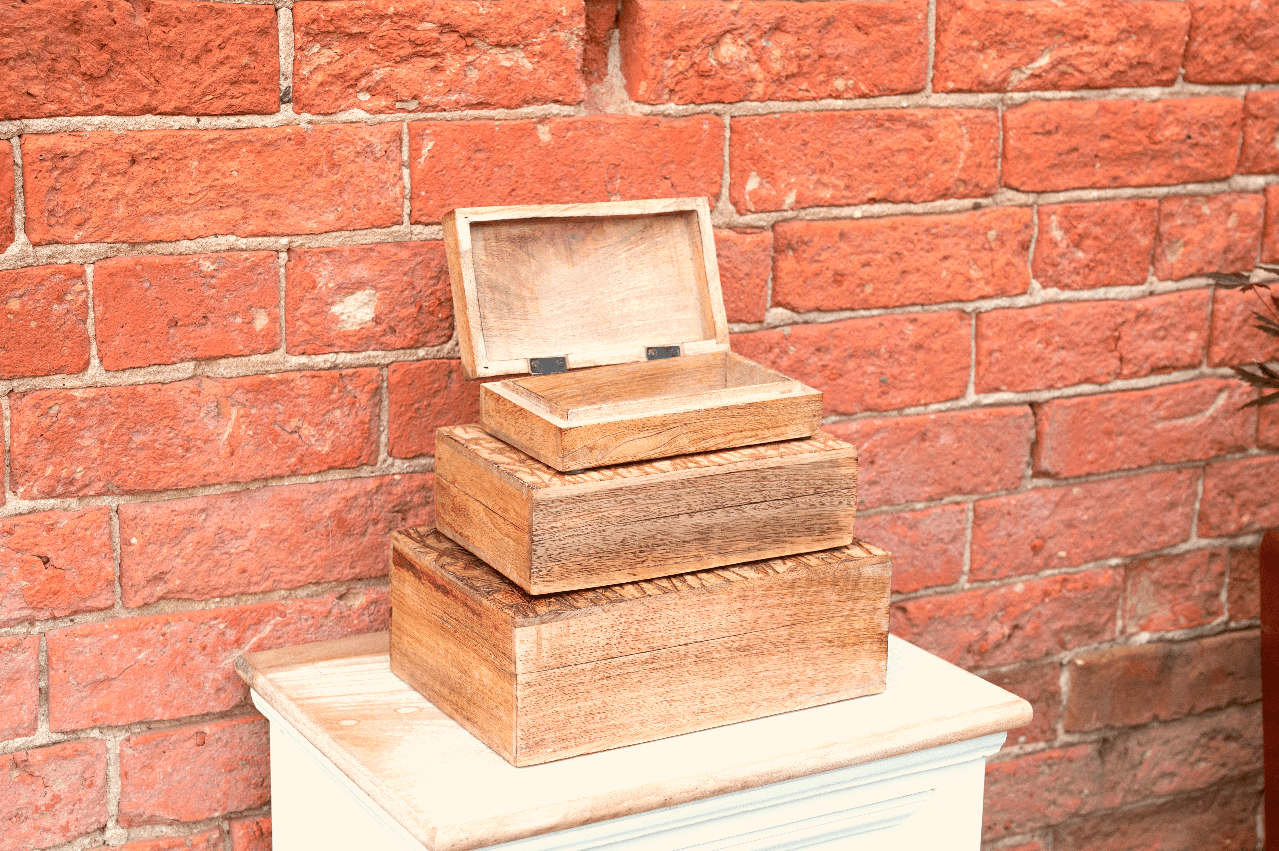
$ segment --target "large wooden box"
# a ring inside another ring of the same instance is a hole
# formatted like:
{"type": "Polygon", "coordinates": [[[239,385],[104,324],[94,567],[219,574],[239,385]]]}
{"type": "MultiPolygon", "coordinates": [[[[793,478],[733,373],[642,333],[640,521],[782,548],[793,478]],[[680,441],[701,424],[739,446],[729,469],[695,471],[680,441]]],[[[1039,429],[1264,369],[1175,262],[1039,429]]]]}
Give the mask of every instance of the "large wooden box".
{"type": "Polygon", "coordinates": [[[439,428],[436,441],[435,504],[437,528],[531,594],[543,594],[632,581],[846,545],[852,541],[856,507],[857,448],[822,431],[810,438],[562,474],[472,425],[439,428]]]}
{"type": "Polygon", "coordinates": [[[730,352],[708,204],[704,198],[650,201],[457,209],[444,216],[443,224],[463,366],[469,378],[529,373],[526,377],[490,383],[481,387],[481,420],[487,430],[560,472],[809,436],[819,429],[822,393],[730,352]]]}
{"type": "Polygon", "coordinates": [[[514,765],[529,765],[666,737],[882,691],[885,687],[890,555],[861,541],[836,549],[603,588],[532,597],[430,527],[392,535],[390,669],[514,765]]]}

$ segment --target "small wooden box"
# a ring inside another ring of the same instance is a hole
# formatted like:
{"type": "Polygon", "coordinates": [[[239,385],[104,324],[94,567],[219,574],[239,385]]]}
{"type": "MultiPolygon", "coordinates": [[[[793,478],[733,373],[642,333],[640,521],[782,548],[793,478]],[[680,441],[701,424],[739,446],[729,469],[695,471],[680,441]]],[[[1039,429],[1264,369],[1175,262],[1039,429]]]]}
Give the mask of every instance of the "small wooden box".
{"type": "Polygon", "coordinates": [[[515,766],[528,765],[619,747],[883,691],[886,672],[890,555],[861,541],[841,548],[652,580],[532,598],[451,540],[428,527],[392,535],[390,669],[515,766]]]}
{"type": "Polygon", "coordinates": [[[435,497],[436,527],[531,594],[544,594],[646,579],[845,545],[852,542],[856,507],[857,448],[821,431],[811,438],[624,465],[567,474],[558,472],[500,441],[474,425],[441,428],[436,432],[435,497]]]}
{"type": "Polygon", "coordinates": [[[822,393],[730,352],[707,201],[696,199],[457,209],[444,216],[443,224],[463,366],[469,378],[526,373],[530,376],[490,383],[481,387],[481,419],[486,430],[561,472],[809,436],[820,427],[822,393]]]}

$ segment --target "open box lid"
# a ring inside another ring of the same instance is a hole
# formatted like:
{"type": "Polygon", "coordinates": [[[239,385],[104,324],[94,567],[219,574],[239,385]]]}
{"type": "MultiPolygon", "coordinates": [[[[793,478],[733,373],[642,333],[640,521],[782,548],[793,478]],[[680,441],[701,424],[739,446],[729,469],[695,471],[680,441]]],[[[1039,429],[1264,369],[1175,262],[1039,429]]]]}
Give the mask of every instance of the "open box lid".
{"type": "Polygon", "coordinates": [[[468,377],[561,372],[567,369],[728,350],[728,334],[707,200],[700,198],[456,209],[444,216],[443,225],[463,366],[468,377]]]}

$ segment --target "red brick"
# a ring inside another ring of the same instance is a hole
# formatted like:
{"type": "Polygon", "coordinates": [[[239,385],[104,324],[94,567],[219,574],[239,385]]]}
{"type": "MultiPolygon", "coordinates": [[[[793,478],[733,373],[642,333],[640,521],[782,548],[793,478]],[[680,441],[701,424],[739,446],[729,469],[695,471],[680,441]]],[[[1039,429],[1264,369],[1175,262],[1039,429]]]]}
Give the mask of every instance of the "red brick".
{"type": "Polygon", "coordinates": [[[1153,721],[1168,721],[1237,704],[1253,703],[1261,698],[1259,631],[1252,630],[1183,642],[1110,647],[1079,654],[1067,664],[1070,679],[1069,694],[1063,715],[1064,729],[1069,732],[1085,732],[1106,727],[1143,725],[1153,721]]]}
{"type": "Polygon", "coordinates": [[[1093,744],[1082,744],[1004,759],[987,764],[983,818],[983,836],[988,840],[1016,834],[1057,823],[1096,809],[1102,783],[1100,760],[1093,744]]]}
{"type": "Polygon", "coordinates": [[[458,207],[563,202],[589,202],[643,198],[705,196],[714,201],[720,193],[724,127],[719,117],[702,115],[683,118],[666,118],[611,115],[519,121],[426,122],[409,124],[412,222],[437,223],[445,212],[458,207]]]}
{"type": "Polygon", "coordinates": [[[216,828],[212,830],[190,836],[178,837],[165,837],[128,843],[120,847],[120,851],[223,851],[224,846],[221,829],[216,828]]]}
{"type": "Polygon", "coordinates": [[[72,374],[84,371],[89,365],[89,338],[87,329],[88,289],[83,268],[74,264],[36,267],[0,272],[0,296],[4,309],[0,316],[0,379],[55,374],[72,374]]]}
{"type": "Polygon", "coordinates": [[[415,363],[394,363],[388,369],[389,416],[389,454],[402,458],[435,453],[435,430],[440,426],[479,421],[479,382],[466,380],[459,360],[432,360],[415,363]]]}
{"type": "Polygon", "coordinates": [[[733,350],[824,391],[827,414],[849,414],[864,411],[883,411],[963,397],[967,387],[970,362],[970,318],[961,311],[877,316],[816,325],[800,325],[732,336],[733,350]]]}
{"type": "Polygon", "coordinates": [[[1004,154],[1002,166],[1003,185],[1027,191],[1050,191],[1091,187],[1166,185],[1224,179],[1234,173],[1242,125],[1242,102],[1233,98],[1208,97],[1145,102],[1129,100],[1065,101],[1032,102],[1004,112],[1004,154]]]}
{"type": "Polygon", "coordinates": [[[1166,197],[1159,201],[1159,234],[1154,256],[1155,277],[1172,280],[1214,272],[1235,272],[1251,270],[1256,263],[1260,246],[1263,214],[1263,197],[1258,194],[1231,193],[1209,196],[1166,197]]]}
{"type": "Polygon", "coordinates": [[[622,67],[630,97],[644,103],[700,103],[866,97],[921,91],[925,86],[927,66],[927,4],[918,0],[832,0],[819,4],[749,0],[729,4],[716,0],[690,0],[676,4],[655,0],[625,0],[619,29],[622,67]]]}
{"type": "Polygon", "coordinates": [[[857,420],[838,424],[829,430],[859,447],[858,489],[861,504],[866,507],[937,499],[961,494],[984,493],[1018,487],[1027,471],[1035,420],[1027,406],[1019,406],[909,416],[857,420]]]}
{"type": "Polygon", "coordinates": [[[1036,838],[1025,842],[1015,841],[1011,844],[1000,844],[997,846],[983,845],[982,847],[988,851],[1048,851],[1042,840],[1036,838]]]}
{"type": "Polygon", "coordinates": [[[1108,202],[1049,205],[1038,207],[1038,231],[1032,267],[1035,278],[1044,287],[1073,290],[1112,286],[1129,286],[1145,284],[1150,269],[1158,218],[1158,203],[1154,200],[1121,200],[1108,202]]]}
{"type": "Polygon", "coordinates": [[[296,109],[317,115],[356,108],[374,114],[419,109],[513,108],[545,103],[579,103],[585,91],[580,71],[585,21],[584,3],[553,0],[526,0],[516,5],[458,0],[365,0],[361,2],[298,2],[293,6],[294,52],[293,96],[296,109]]]}
{"type": "Polygon", "coordinates": [[[272,822],[270,817],[260,817],[260,818],[232,821],[230,825],[231,843],[232,851],[271,851],[272,845],[272,822]]]}
{"type": "Polygon", "coordinates": [[[1008,731],[1007,744],[1012,745],[1048,741],[1056,737],[1062,699],[1060,684],[1060,665],[1056,661],[983,674],[984,679],[1029,701],[1034,713],[1030,724],[1008,731]]]}
{"type": "Polygon", "coordinates": [[[39,663],[39,647],[40,639],[38,634],[0,638],[0,741],[31,735],[37,731],[39,663]]]}
{"type": "Polygon", "coordinates": [[[898,109],[843,112],[793,112],[732,119],[730,146],[730,199],[738,212],[761,212],[819,206],[839,206],[883,202],[920,202],[949,198],[983,197],[992,194],[998,186],[998,115],[992,110],[941,109],[898,109]]]}
{"type": "Polygon", "coordinates": [[[1202,460],[1251,448],[1256,420],[1255,409],[1240,410],[1256,393],[1244,381],[1205,379],[1144,390],[1052,400],[1036,406],[1036,438],[1034,462],[1036,473],[1049,476],[1072,477],[1163,464],[1202,460]]]}
{"type": "Polygon", "coordinates": [[[1209,290],[1194,290],[1136,299],[1059,303],[1025,308],[993,310],[976,315],[976,392],[1047,390],[1079,384],[1095,384],[1200,366],[1207,346],[1209,290]]]}
{"type": "Polygon", "coordinates": [[[387,536],[391,531],[433,523],[431,503],[432,479],[430,474],[399,475],[295,485],[228,494],[120,506],[121,584],[125,606],[138,606],[164,599],[206,599],[304,586],[309,584],[383,576],[387,573],[387,536]]]}
{"type": "Polygon", "coordinates": [[[1138,802],[1146,798],[1158,797],[1201,789],[1230,778],[1262,771],[1262,741],[1261,706],[1259,701],[1248,706],[1228,708],[1219,712],[1185,718],[1163,725],[1146,727],[1121,734],[1108,741],[1101,751],[1104,781],[1103,806],[1115,807],[1138,802]]]}
{"type": "MultiPolygon", "coordinates": [[[[1216,288],[1213,300],[1210,339],[1208,350],[1208,365],[1214,366],[1250,364],[1279,358],[1279,338],[1270,336],[1254,327],[1256,320],[1253,313],[1263,312],[1265,291],[1242,292],[1238,290],[1216,288]]],[[[1271,291],[1279,296],[1279,287],[1271,291]]]]}
{"type": "Polygon", "coordinates": [[[768,287],[772,269],[774,238],[772,231],[752,231],[716,230],[714,234],[720,279],[726,313],[730,322],[755,323],[763,321],[768,304],[768,287]]]}
{"type": "Polygon", "coordinates": [[[308,473],[373,463],[377,456],[379,375],[375,368],[338,371],[290,373],[225,379],[199,378],[167,384],[69,390],[45,390],[11,395],[12,447],[11,486],[23,498],[143,492],[308,473]]]}
{"type": "Polygon", "coordinates": [[[109,509],[103,507],[74,512],[51,512],[21,515],[0,520],[0,627],[27,621],[40,620],[111,608],[115,602],[114,559],[110,534],[109,509]]]}
{"type": "Polygon", "coordinates": [[[255,715],[226,721],[132,736],[120,742],[120,783],[119,823],[125,827],[195,821],[265,805],[270,797],[269,725],[265,718],[255,715]]]}
{"type": "Polygon", "coordinates": [[[13,157],[11,144],[6,140],[0,140],[0,252],[5,251],[15,238],[14,222],[14,213],[15,189],[13,157]]]}
{"type": "Polygon", "coordinates": [[[1266,201],[1266,213],[1263,225],[1263,232],[1261,260],[1266,263],[1279,263],[1279,185],[1271,185],[1266,188],[1264,194],[1266,201]]]}
{"type": "Polygon", "coordinates": [[[296,354],[312,354],[342,351],[390,350],[442,345],[452,337],[453,325],[450,285],[442,242],[408,242],[330,248],[290,250],[286,273],[286,307],[288,352],[296,354]]]}
{"type": "Polygon", "coordinates": [[[169,241],[219,234],[246,236],[315,233],[396,225],[403,220],[399,125],[340,124],[336,125],[225,130],[168,130],[29,135],[22,138],[28,239],[37,244],[56,243],[169,241]],[[128,198],[128,214],[120,212],[121,199],[128,198]]]}
{"type": "Polygon", "coordinates": [[[206,115],[277,112],[279,105],[279,50],[275,15],[272,7],[157,1],[139,7],[117,0],[87,4],[64,0],[4,0],[0,5],[0,43],[6,43],[4,76],[0,78],[0,119],[45,118],[73,115],[130,115],[163,114],[206,115]]]}
{"type": "Polygon", "coordinates": [[[585,0],[585,34],[582,49],[581,72],[586,85],[591,86],[603,82],[608,72],[609,35],[615,27],[618,16],[618,0],[585,0]]]}
{"type": "Polygon", "coordinates": [[[105,369],[112,370],[225,356],[263,354],[278,347],[280,334],[279,312],[278,261],[273,252],[255,252],[174,257],[122,257],[100,261],[94,268],[94,314],[99,356],[105,369]]]}
{"type": "Polygon", "coordinates": [[[384,588],[363,588],[308,598],[228,608],[130,618],[63,629],[48,634],[50,728],[58,731],[174,718],[227,710],[243,702],[248,690],[231,668],[238,654],[386,629],[390,605],[384,588]]]}
{"type": "Polygon", "coordinates": [[[975,502],[972,534],[970,576],[975,580],[1003,578],[1075,566],[1099,560],[1140,554],[1184,541],[1190,537],[1198,476],[1198,470],[1177,470],[1032,490],[975,502]]]}
{"type": "Polygon", "coordinates": [[[1024,293],[1029,289],[1030,275],[1027,262],[1033,231],[1031,208],[999,208],[952,215],[894,217],[853,221],[786,221],[775,226],[773,303],[798,312],[874,308],[961,301],[1024,293]]]}
{"type": "Polygon", "coordinates": [[[1273,402],[1258,408],[1257,447],[1265,449],[1274,449],[1279,448],[1279,409],[1273,402]]]}
{"type": "Polygon", "coordinates": [[[1234,549],[1230,551],[1227,609],[1231,621],[1240,621],[1260,618],[1259,561],[1259,548],[1253,547],[1244,549],[1234,549]]]}
{"type": "Polygon", "coordinates": [[[1238,168],[1239,173],[1270,173],[1279,172],[1279,91],[1258,91],[1248,93],[1244,100],[1244,116],[1243,145],[1238,168]]]}
{"type": "Polygon", "coordinates": [[[1117,605],[1122,584],[1117,570],[1101,569],[1086,572],[1026,580],[1000,586],[975,588],[951,594],[921,597],[893,604],[891,632],[904,638],[956,664],[969,669],[1009,665],[1112,639],[1115,634],[1117,605]]]}
{"type": "Polygon", "coordinates": [[[4,796],[0,798],[0,851],[21,851],[61,844],[105,826],[107,819],[107,757],[105,741],[89,739],[21,752],[0,755],[0,772],[8,781],[4,796]]]}
{"type": "Polygon", "coordinates": [[[1221,550],[1201,550],[1185,554],[1156,557],[1134,562],[1127,567],[1122,631],[1126,634],[1179,630],[1209,624],[1223,616],[1222,590],[1226,580],[1227,551],[1221,550]]]}
{"type": "Polygon", "coordinates": [[[932,88],[936,91],[995,91],[1092,89],[1171,85],[1177,78],[1190,17],[1182,3],[1119,0],[1053,2],[1049,0],[944,0],[937,5],[936,57],[932,88]]]}
{"type": "Polygon", "coordinates": [[[1197,83],[1224,83],[1279,82],[1279,7],[1272,2],[1257,2],[1253,0],[1189,0],[1191,23],[1184,61],[1185,80],[1197,83]]]}
{"type": "Polygon", "coordinates": [[[962,505],[947,505],[918,511],[857,517],[856,535],[893,553],[892,590],[896,593],[908,593],[932,586],[942,586],[957,583],[962,576],[966,539],[967,508],[962,505]]]}
{"type": "Polygon", "coordinates": [[[1204,476],[1198,531],[1200,538],[1264,530],[1279,525],[1279,456],[1268,456],[1213,463],[1207,466],[1204,476]]]}

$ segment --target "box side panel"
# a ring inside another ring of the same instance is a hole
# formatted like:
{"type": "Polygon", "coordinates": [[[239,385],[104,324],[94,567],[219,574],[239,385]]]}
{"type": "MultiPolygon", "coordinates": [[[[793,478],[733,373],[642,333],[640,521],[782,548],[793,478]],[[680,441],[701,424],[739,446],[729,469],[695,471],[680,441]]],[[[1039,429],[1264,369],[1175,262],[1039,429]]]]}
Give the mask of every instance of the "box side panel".
{"type": "Polygon", "coordinates": [[[491,385],[483,385],[480,390],[481,423],[486,431],[542,462],[560,471],[579,469],[565,465],[561,455],[561,428],[515,401],[491,385]]]}

